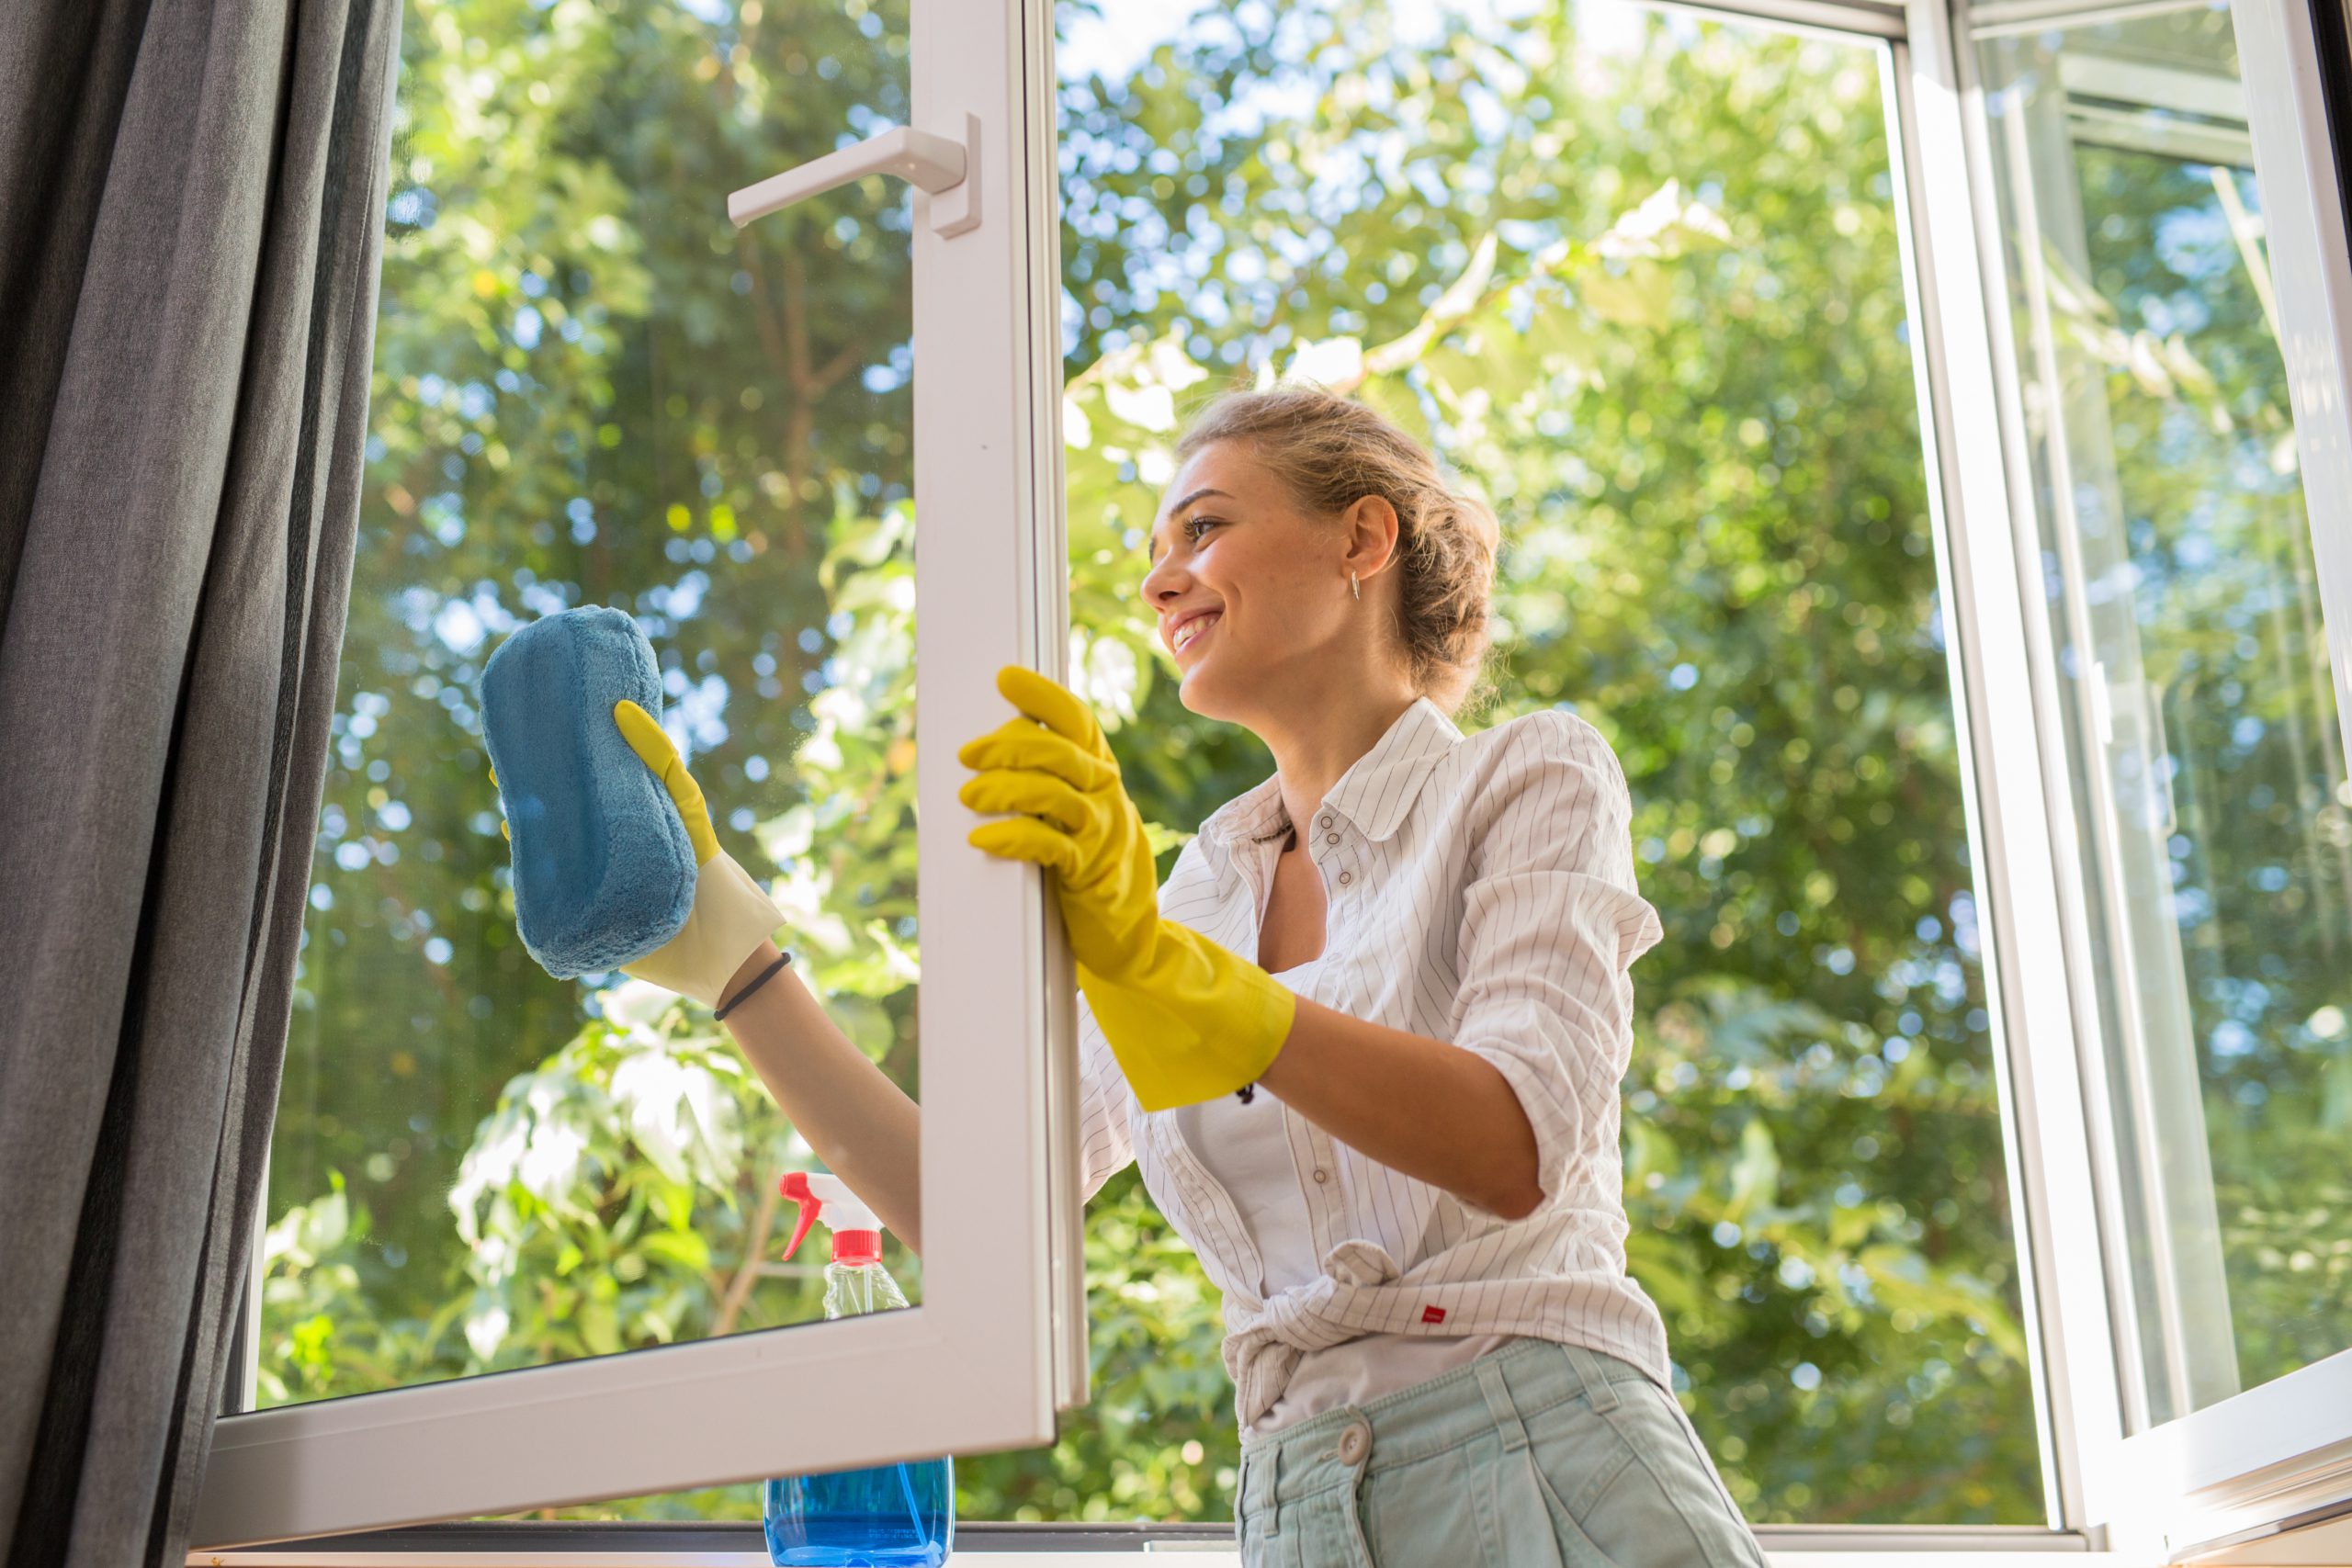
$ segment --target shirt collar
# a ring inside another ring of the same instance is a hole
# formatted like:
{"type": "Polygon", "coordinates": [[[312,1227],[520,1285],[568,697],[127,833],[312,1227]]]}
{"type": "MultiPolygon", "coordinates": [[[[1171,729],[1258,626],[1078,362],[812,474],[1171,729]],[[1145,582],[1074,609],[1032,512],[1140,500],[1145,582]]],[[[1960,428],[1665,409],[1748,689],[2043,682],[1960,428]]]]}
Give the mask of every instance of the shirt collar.
{"type": "MultiPolygon", "coordinates": [[[[1381,842],[1394,834],[1438,761],[1464,737],[1448,716],[1427,696],[1418,696],[1370,750],[1350,765],[1326,795],[1317,811],[1342,815],[1369,840],[1381,842]]],[[[1219,845],[1270,834],[1283,814],[1278,776],[1274,774],[1217,809],[1202,823],[1200,835],[1219,845]]]]}

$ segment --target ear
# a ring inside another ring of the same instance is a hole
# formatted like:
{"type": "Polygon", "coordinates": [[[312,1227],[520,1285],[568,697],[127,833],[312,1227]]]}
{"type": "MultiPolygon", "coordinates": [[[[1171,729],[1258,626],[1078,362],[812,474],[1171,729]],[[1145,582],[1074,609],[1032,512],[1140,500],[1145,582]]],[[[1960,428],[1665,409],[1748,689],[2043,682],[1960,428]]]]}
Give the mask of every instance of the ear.
{"type": "Polygon", "coordinates": [[[1347,532],[1348,548],[1341,564],[1367,581],[1393,563],[1401,525],[1393,505],[1384,497],[1370,494],[1352,502],[1340,516],[1347,532]]]}

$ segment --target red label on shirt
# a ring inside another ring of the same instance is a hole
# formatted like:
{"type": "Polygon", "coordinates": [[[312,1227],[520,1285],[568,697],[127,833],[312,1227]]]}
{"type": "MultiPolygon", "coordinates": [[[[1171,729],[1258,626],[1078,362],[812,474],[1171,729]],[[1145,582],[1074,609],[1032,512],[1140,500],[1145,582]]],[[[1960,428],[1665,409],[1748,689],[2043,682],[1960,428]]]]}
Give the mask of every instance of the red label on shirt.
{"type": "Polygon", "coordinates": [[[1444,1322],[1447,1314],[1445,1309],[1434,1305],[1425,1306],[1421,1318],[1422,1323],[1435,1325],[1444,1322]]]}

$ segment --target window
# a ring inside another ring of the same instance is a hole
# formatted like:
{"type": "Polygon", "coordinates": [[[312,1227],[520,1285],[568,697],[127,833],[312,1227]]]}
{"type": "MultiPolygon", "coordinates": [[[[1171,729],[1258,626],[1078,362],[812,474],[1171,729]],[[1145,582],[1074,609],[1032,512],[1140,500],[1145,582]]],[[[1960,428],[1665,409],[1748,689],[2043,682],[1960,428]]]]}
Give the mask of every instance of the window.
{"type": "MultiPolygon", "coordinates": [[[[833,996],[840,1026],[911,1090],[918,1087],[914,804],[912,615],[881,625],[844,608],[911,592],[911,205],[849,194],[733,233],[712,190],[666,178],[682,154],[741,123],[732,103],[694,81],[724,36],[687,9],[651,6],[633,28],[554,27],[527,8],[493,31],[426,8],[407,33],[378,348],[366,521],[344,654],[336,748],[271,1163],[270,1279],[261,1299],[260,1405],[397,1387],[812,1319],[822,1265],[775,1266],[776,1172],[809,1162],[718,1029],[622,976],[551,980],[515,938],[508,857],[481,757],[476,688],[487,655],[521,623],[579,603],[628,608],[662,649],[670,718],[729,841],[780,874],[804,972],[833,996]]],[[[741,136],[720,168],[786,166],[908,114],[907,15],[902,5],[863,15],[792,6],[743,29],[796,112],[741,136]]],[[[893,1244],[891,1268],[917,1302],[921,1270],[893,1244]]]]}
{"type": "Polygon", "coordinates": [[[2056,684],[2064,705],[2086,941],[2109,1102],[2128,1392],[2139,1424],[2165,1422],[2352,1346],[2352,1195],[2341,1156],[2352,1095],[2352,805],[2333,685],[2230,6],[2222,4],[2069,26],[2063,15],[1977,29],[2004,209],[2056,684]]]}
{"type": "Polygon", "coordinates": [[[2352,320],[2352,291],[2308,23],[2278,0],[2089,7],[1772,0],[1655,10],[1623,0],[951,6],[935,0],[565,0],[513,10],[410,0],[363,544],[254,1326],[259,1413],[225,1421],[199,1536],[219,1540],[496,1510],[647,1520],[755,1517],[748,1476],[815,1467],[808,1429],[775,1415],[844,1373],[804,1269],[774,1261],[773,1172],[808,1157],[706,1018],[611,978],[557,986],[514,948],[469,705],[480,659],[514,618],[602,598],[651,631],[723,838],[785,897],[835,1020],[924,1100],[993,1111],[926,1123],[928,1257],[890,1258],[913,1294],[889,1430],[857,1429],[857,1458],[957,1447],[966,1520],[1227,1520],[1235,1446],[1214,1293],[1128,1173],[1089,1205],[1083,1250],[1051,1198],[1050,920],[1024,874],[964,864],[950,773],[920,766],[997,716],[996,662],[1061,670],[1107,716],[1133,791],[1168,845],[1267,770],[1255,743],[1182,710],[1133,600],[1140,547],[1183,410],[1225,378],[1302,374],[1351,388],[1427,438],[1503,513],[1499,692],[1465,728],[1558,702],[1600,723],[1627,763],[1645,887],[1669,935],[1643,963],[1625,1152],[1633,1269],[1663,1306],[1686,1399],[1750,1517],[1771,1526],[2005,1526],[2145,1561],[2326,1506],[2350,1491],[2323,1456],[2352,1436],[2341,1100],[2352,1107],[2352,795],[2344,784],[2352,446],[2330,320],[2352,320]],[[727,191],[900,124],[952,132],[978,115],[982,226],[950,242],[899,187],[871,178],[737,233],[717,218],[727,191]],[[1057,1387],[1052,1317],[1084,1259],[1094,1395],[1038,1448],[1057,1387]],[[950,1393],[942,1365],[1002,1374],[950,1393]]]}
{"type": "MultiPolygon", "coordinates": [[[[1988,4],[1968,12],[1988,257],[1996,258],[1992,354],[2029,614],[2018,630],[2031,667],[2005,683],[2038,716],[2051,840],[2037,875],[2059,874],[2025,964],[2045,1007],[2026,1044],[2031,1077],[2055,1087],[2029,1147],[2065,1260],[2046,1259],[2079,1511],[2134,1548],[2181,1556],[2342,1511],[2352,1340],[2341,1287],[2348,1242],[2340,1173],[2342,1034],[2347,796],[2345,774],[2352,588],[2343,553],[2345,220],[2335,167],[2346,102],[2321,84],[2345,46],[2335,12],[2241,0],[2106,10],[1988,4]]],[[[2013,753],[2038,743],[2012,728],[2013,753]]]]}
{"type": "Polygon", "coordinates": [[[946,852],[957,781],[944,765],[1003,661],[1035,662],[1059,592],[1025,570],[1059,530],[1029,464],[1055,409],[1049,341],[994,300],[1023,298],[1039,182],[1020,136],[1024,38],[985,17],[832,3],[604,8],[563,0],[548,6],[418,6],[407,29],[362,550],[281,1113],[254,1325],[256,1411],[222,1423],[198,1533],[228,1540],[457,1514],[1042,1438],[1065,1367],[1047,1325],[1071,1323],[1048,1244],[1046,908],[1034,872],[946,852]],[[672,730],[695,757],[729,840],[776,879],[800,957],[842,1030],[910,1089],[957,1107],[922,1130],[929,1239],[910,1311],[817,1326],[820,1269],[777,1266],[776,1176],[810,1160],[703,1013],[616,976],[553,983],[521,953],[473,697],[483,658],[520,619],[598,601],[627,607],[662,648],[672,730]],[[741,233],[728,220],[729,192],[915,118],[951,128],[964,177],[925,196],[877,176],[741,233]],[[320,1484],[288,1486],[277,1457],[293,1450],[320,1484]],[[913,504],[938,532],[914,558],[913,504]]]}

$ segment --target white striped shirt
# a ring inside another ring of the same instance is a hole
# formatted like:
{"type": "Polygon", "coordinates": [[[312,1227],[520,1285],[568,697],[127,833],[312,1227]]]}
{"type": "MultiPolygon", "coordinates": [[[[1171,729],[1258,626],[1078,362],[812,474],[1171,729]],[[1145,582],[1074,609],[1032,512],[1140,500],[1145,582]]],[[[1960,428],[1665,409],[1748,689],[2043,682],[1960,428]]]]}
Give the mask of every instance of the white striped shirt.
{"type": "MultiPolygon", "coordinates": [[[[1081,996],[1082,1159],[1089,1196],[1132,1157],[1160,1210],[1194,1248],[1226,1303],[1225,1357],[1245,1429],[1273,1407],[1304,1356],[1371,1334],[1539,1337],[1613,1354],[1669,1382],[1665,1331],[1656,1306],[1625,1272],[1618,1087],[1631,1054],[1631,963],[1662,936],[1656,913],[1635,890],[1627,786],[1614,754],[1591,725],[1561,710],[1532,713],[1466,739],[1434,703],[1420,697],[1335,784],[1299,835],[1327,888],[1326,949],[1298,994],[1351,1016],[1454,1043],[1493,1064],[1515,1090],[1535,1134],[1542,1201],[1516,1222],[1365,1157],[1284,1106],[1281,1110],[1320,1275],[1261,1295],[1262,1261],[1233,1201],[1187,1145],[1173,1112],[1143,1112],[1081,996]]],[[[1285,809],[1274,777],[1216,810],[1184,848],[1159,895],[1161,913],[1246,957],[1255,954],[1265,886],[1285,809]]]]}

